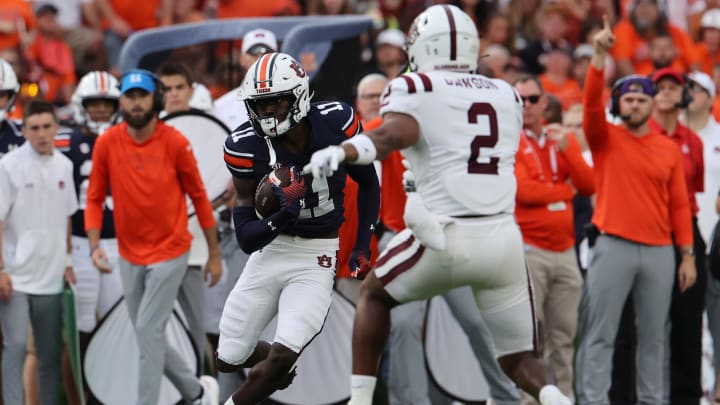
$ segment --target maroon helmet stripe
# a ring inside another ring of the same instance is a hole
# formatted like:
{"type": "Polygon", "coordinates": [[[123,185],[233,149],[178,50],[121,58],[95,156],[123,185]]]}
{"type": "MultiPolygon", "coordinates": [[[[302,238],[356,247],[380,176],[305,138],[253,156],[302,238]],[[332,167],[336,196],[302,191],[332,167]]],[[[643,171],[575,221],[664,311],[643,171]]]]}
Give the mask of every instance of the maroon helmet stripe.
{"type": "Polygon", "coordinates": [[[453,14],[451,9],[447,4],[442,6],[446,13],[449,21],[450,31],[450,60],[456,60],[457,56],[457,43],[456,26],[453,14]]]}
{"type": "Polygon", "coordinates": [[[383,255],[379,257],[376,263],[376,267],[380,267],[386,263],[389,259],[402,251],[408,248],[415,240],[413,235],[411,234],[409,238],[389,250],[383,255]]]}
{"type": "Polygon", "coordinates": [[[418,262],[423,254],[426,246],[420,245],[418,250],[409,258],[396,266],[386,274],[379,278],[380,282],[384,285],[388,284],[397,277],[403,273],[408,270],[418,262]]]}
{"type": "Polygon", "coordinates": [[[414,81],[410,77],[403,75],[399,77],[403,78],[406,82],[408,87],[408,93],[410,93],[411,94],[416,92],[416,87],[414,81]]]}
{"type": "Polygon", "coordinates": [[[423,73],[417,73],[417,74],[420,78],[422,82],[424,90],[427,92],[431,92],[432,90],[432,83],[428,76],[423,73]]]}

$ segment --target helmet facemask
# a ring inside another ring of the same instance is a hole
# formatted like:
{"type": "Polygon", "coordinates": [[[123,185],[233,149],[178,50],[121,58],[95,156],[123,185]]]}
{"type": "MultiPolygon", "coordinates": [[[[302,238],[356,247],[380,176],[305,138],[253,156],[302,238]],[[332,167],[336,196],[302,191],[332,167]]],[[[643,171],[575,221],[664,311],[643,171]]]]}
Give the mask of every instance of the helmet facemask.
{"type": "Polygon", "coordinates": [[[84,119],[84,124],[91,133],[99,135],[103,133],[118,121],[119,115],[119,100],[112,98],[106,98],[99,97],[95,98],[86,98],[81,101],[84,119]],[[95,100],[105,100],[110,102],[113,106],[113,111],[108,120],[99,121],[93,120],[89,111],[88,110],[88,103],[95,100]]]}

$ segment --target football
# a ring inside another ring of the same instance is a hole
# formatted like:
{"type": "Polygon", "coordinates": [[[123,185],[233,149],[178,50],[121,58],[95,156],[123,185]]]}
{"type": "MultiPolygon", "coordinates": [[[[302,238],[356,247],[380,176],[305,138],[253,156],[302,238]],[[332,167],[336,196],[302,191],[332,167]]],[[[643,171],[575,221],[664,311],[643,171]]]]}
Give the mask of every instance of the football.
{"type": "Polygon", "coordinates": [[[272,189],[273,184],[282,187],[288,186],[291,182],[289,166],[282,166],[265,175],[258,184],[255,195],[255,207],[256,215],[261,219],[266,218],[281,209],[280,204],[272,189]]]}

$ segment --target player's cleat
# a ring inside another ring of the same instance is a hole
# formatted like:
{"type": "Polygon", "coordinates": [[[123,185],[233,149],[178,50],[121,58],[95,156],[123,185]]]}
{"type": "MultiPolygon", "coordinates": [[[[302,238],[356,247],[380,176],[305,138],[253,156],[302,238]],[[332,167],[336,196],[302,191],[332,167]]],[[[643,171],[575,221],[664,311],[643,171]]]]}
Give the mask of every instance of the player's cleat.
{"type": "Polygon", "coordinates": [[[194,402],[195,405],[217,405],[219,402],[219,386],[217,380],[213,377],[208,375],[204,375],[200,377],[199,381],[203,390],[201,398],[194,402]]]}
{"type": "Polygon", "coordinates": [[[563,394],[556,386],[552,385],[546,385],[540,390],[539,395],[539,400],[541,405],[573,405],[572,401],[563,394]]]}

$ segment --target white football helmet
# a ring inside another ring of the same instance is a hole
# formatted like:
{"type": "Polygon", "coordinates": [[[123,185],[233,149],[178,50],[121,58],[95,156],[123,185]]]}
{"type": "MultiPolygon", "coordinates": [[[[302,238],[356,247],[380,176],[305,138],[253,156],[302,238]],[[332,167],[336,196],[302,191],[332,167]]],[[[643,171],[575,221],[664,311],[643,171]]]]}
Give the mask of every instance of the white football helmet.
{"type": "Polygon", "coordinates": [[[265,137],[275,137],[284,134],[301,122],[301,120],[307,117],[310,107],[309,78],[302,65],[289,55],[282,53],[269,53],[264,55],[251,65],[246,74],[240,90],[240,97],[245,103],[251,123],[259,135],[265,137]],[[262,116],[258,109],[259,103],[267,102],[280,97],[293,97],[288,111],[276,111],[273,116],[262,116]]]}
{"type": "Polygon", "coordinates": [[[77,87],[71,98],[71,103],[73,110],[73,116],[76,124],[85,126],[93,133],[98,135],[103,133],[111,126],[117,122],[119,115],[119,101],[120,93],[117,79],[109,73],[104,71],[93,71],[84,75],[79,82],[77,87]],[[109,122],[96,122],[92,120],[86,110],[86,101],[94,99],[102,99],[109,100],[114,103],[115,110],[109,122]]]}
{"type": "Polygon", "coordinates": [[[479,52],[479,38],[477,29],[474,22],[467,14],[457,7],[452,5],[441,4],[429,7],[415,18],[407,36],[407,50],[410,67],[413,71],[424,72],[437,70],[465,72],[472,72],[476,71],[479,52]]]}
{"type": "Polygon", "coordinates": [[[0,91],[5,92],[10,92],[10,97],[8,103],[5,107],[0,109],[0,122],[6,119],[7,113],[11,111],[14,107],[15,102],[20,86],[16,75],[11,65],[5,60],[0,58],[0,91]]]}

